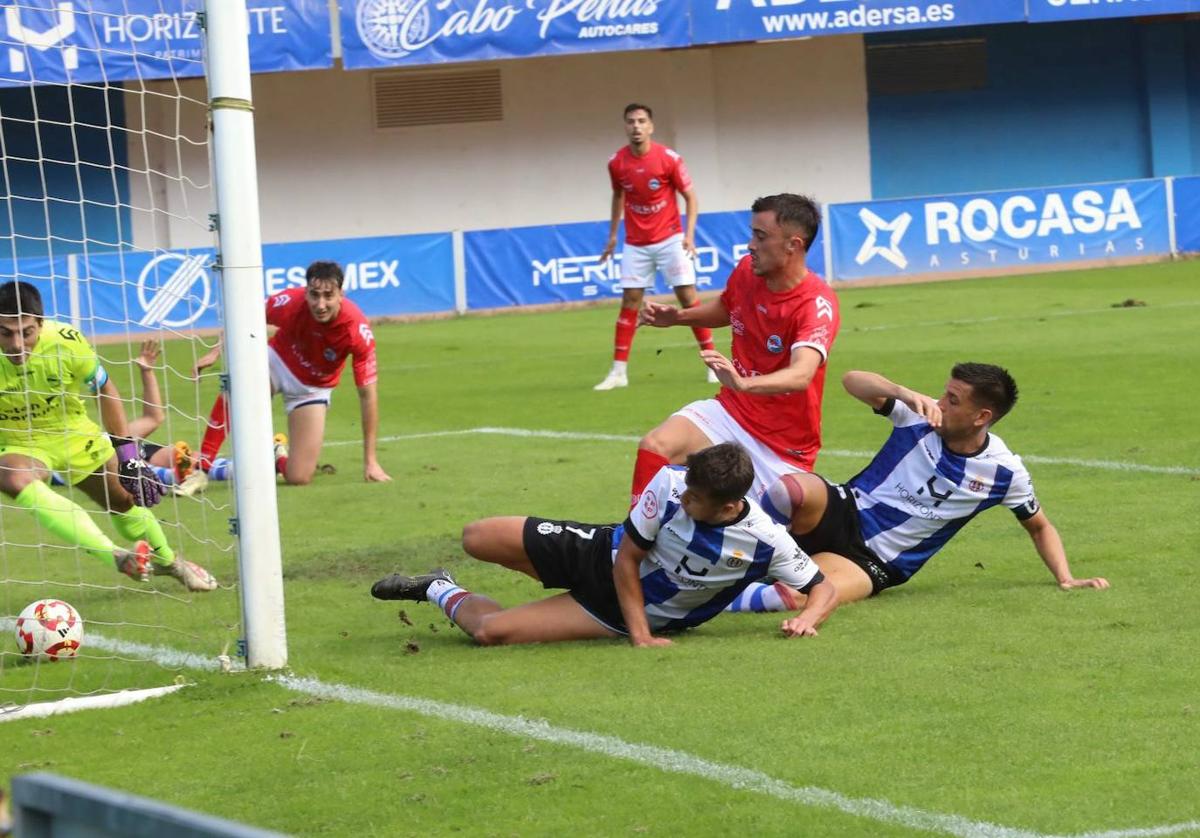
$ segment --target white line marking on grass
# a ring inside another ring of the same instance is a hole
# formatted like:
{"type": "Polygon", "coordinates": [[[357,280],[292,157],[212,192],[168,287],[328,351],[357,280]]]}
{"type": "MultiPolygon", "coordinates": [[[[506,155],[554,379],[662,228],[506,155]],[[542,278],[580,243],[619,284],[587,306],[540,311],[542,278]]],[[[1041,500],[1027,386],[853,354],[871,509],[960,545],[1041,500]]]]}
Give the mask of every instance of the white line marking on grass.
{"type": "MultiPolygon", "coordinates": [[[[380,437],[377,442],[383,443],[442,437],[477,435],[495,435],[528,438],[558,439],[580,441],[638,442],[641,436],[595,433],[495,427],[480,427],[468,429],[452,430],[380,437]]],[[[1072,466],[1092,469],[1160,474],[1190,475],[1200,473],[1200,467],[1180,466],[1161,466],[1106,460],[1048,457],[1033,455],[1023,455],[1022,459],[1033,464],[1072,466]]],[[[869,460],[876,452],[831,449],[822,449],[821,456],[869,460]]],[[[360,445],[360,440],[336,440],[325,442],[326,446],[360,445]]]]}
{"type": "Polygon", "coordinates": [[[54,701],[26,705],[12,709],[0,707],[0,722],[40,718],[92,709],[108,709],[130,705],[171,693],[183,688],[186,684],[177,684],[168,686],[138,690],[126,690],[98,695],[65,698],[54,701]]]}
{"type": "MultiPolygon", "coordinates": [[[[544,721],[504,715],[481,709],[428,699],[393,695],[293,676],[271,676],[267,679],[292,690],[321,698],[416,713],[423,716],[480,727],[506,734],[580,749],[592,753],[645,765],[662,771],[699,777],[735,789],[755,792],[787,802],[818,808],[834,809],[853,816],[909,828],[970,838],[1052,838],[1042,833],[973,820],[960,816],[935,813],[871,798],[854,798],[814,786],[795,786],[755,770],[709,761],[691,754],[669,748],[631,743],[612,736],[556,727],[544,721]]],[[[1178,824],[1089,833],[1071,838],[1137,838],[1175,834],[1200,829],[1199,821],[1178,824]]]]}
{"type": "MultiPolygon", "coordinates": [[[[736,789],[756,792],[787,802],[819,808],[834,809],[850,815],[909,828],[971,838],[1056,838],[1042,833],[973,820],[962,816],[934,813],[873,798],[855,798],[817,787],[792,785],[755,770],[713,762],[682,751],[627,742],[616,737],[556,727],[544,721],[499,714],[483,709],[415,697],[391,695],[354,687],[287,675],[267,675],[265,679],[294,691],[345,702],[393,709],[570,747],[675,773],[695,776],[736,789]]],[[[124,655],[135,655],[168,668],[189,668],[212,672],[221,668],[219,659],[165,647],[118,640],[89,633],[88,644],[124,655]]],[[[1200,820],[1185,823],[1085,833],[1064,838],[1151,838],[1200,830],[1200,820]]],[[[142,691],[151,694],[176,690],[178,686],[142,691]]],[[[244,665],[234,661],[234,668],[244,672],[244,665]]]]}

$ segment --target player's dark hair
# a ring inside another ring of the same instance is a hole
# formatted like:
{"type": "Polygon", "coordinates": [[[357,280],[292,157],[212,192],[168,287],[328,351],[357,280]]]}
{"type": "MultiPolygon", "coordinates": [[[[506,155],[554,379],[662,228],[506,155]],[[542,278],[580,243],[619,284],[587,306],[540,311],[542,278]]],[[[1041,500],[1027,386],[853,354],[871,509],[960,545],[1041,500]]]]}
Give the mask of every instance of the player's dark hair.
{"type": "Polygon", "coordinates": [[[306,282],[309,286],[315,281],[334,281],[339,289],[343,287],[344,275],[341,267],[337,262],[327,261],[314,261],[306,270],[306,282]]]}
{"type": "Polygon", "coordinates": [[[648,117],[653,121],[653,111],[649,106],[638,103],[630,103],[624,108],[623,117],[628,117],[630,113],[639,110],[645,111],[648,117]]]}
{"type": "Polygon", "coordinates": [[[743,447],[735,443],[721,443],[689,455],[686,463],[688,470],[685,480],[689,488],[696,490],[712,500],[722,504],[740,500],[750,491],[754,477],[753,465],[749,455],[743,447]]]}
{"type": "Polygon", "coordinates": [[[31,315],[40,319],[44,316],[43,300],[39,291],[33,284],[21,281],[10,281],[0,285],[0,316],[14,316],[31,315]]]}
{"type": "Polygon", "coordinates": [[[1012,409],[1018,398],[1018,386],[1007,370],[993,364],[965,362],[956,364],[951,371],[951,377],[971,386],[973,400],[982,406],[991,409],[993,413],[993,423],[998,422],[1012,409]]]}
{"type": "Polygon", "coordinates": [[[810,249],[818,233],[821,220],[821,213],[817,204],[807,196],[790,193],[783,193],[757,198],[751,207],[752,213],[774,211],[778,225],[800,228],[806,251],[810,249]]]}

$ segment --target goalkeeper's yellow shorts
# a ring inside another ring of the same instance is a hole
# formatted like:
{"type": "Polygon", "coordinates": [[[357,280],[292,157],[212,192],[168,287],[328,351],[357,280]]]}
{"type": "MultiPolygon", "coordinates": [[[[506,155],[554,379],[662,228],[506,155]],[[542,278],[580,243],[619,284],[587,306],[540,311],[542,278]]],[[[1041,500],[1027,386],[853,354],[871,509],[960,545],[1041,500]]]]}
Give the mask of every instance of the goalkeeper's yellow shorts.
{"type": "Polygon", "coordinates": [[[0,458],[9,455],[23,455],[39,461],[50,471],[58,474],[70,485],[74,485],[101,469],[115,455],[115,450],[108,436],[93,424],[90,428],[82,427],[69,429],[53,434],[22,435],[15,440],[0,434],[0,458]]]}

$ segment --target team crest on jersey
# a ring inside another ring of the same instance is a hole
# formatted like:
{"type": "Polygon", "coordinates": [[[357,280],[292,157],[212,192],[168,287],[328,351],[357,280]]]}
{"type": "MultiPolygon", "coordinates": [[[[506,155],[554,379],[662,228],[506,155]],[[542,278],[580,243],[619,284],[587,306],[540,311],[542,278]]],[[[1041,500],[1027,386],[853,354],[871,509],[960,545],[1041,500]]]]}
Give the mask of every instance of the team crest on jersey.
{"type": "Polygon", "coordinates": [[[661,186],[661,182],[656,178],[652,178],[648,181],[648,185],[651,190],[658,190],[661,186]]]}
{"type": "Polygon", "coordinates": [[[725,562],[727,567],[733,570],[737,570],[743,567],[747,564],[743,552],[739,550],[734,550],[732,555],[726,558],[725,562]]]}
{"type": "Polygon", "coordinates": [[[657,500],[655,495],[652,491],[648,491],[643,496],[641,505],[643,516],[648,519],[654,519],[657,515],[657,500]]]}
{"type": "Polygon", "coordinates": [[[337,356],[336,351],[332,348],[326,348],[323,353],[325,360],[332,362],[336,360],[337,356]]]}
{"type": "Polygon", "coordinates": [[[780,354],[783,350],[783,342],[781,337],[773,334],[769,336],[766,342],[766,348],[773,354],[780,354]]]}
{"type": "Polygon", "coordinates": [[[973,479],[969,482],[968,487],[971,492],[980,492],[984,487],[984,482],[978,479],[973,479]]]}

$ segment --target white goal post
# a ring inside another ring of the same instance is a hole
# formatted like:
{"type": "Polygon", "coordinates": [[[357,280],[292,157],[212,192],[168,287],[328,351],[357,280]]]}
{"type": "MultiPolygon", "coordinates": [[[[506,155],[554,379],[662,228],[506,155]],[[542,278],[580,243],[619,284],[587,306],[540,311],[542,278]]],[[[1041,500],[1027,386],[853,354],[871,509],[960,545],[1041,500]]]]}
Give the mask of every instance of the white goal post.
{"type": "Polygon", "coordinates": [[[239,543],[238,554],[246,660],[250,668],[280,669],[288,663],[275,473],[272,457],[272,421],[267,356],[267,334],[263,301],[265,297],[248,40],[248,20],[245,0],[205,0],[205,17],[208,89],[212,135],[213,174],[220,245],[216,261],[224,303],[230,432],[237,469],[235,484],[236,516],[233,521],[239,543]]]}

